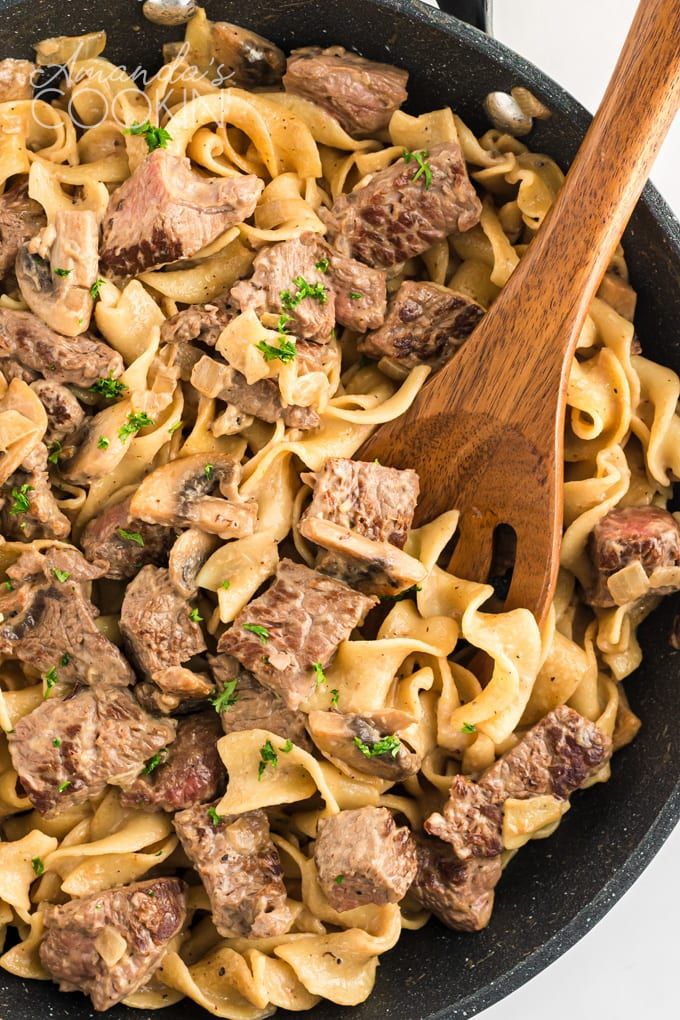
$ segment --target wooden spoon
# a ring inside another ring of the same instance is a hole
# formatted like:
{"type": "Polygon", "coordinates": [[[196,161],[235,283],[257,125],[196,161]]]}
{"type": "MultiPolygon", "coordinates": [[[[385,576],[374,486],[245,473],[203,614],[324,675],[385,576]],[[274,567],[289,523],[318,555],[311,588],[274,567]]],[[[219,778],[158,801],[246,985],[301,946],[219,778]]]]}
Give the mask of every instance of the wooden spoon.
{"type": "Polygon", "coordinates": [[[590,305],[644,185],[653,162],[680,102],[680,0],[642,0],[606,93],[551,212],[500,296],[456,357],[427,383],[405,416],[380,428],[365,444],[357,456],[396,467],[417,469],[422,483],[416,522],[420,524],[453,507],[461,510],[460,537],[449,567],[452,573],[471,580],[486,580],[491,563],[494,531],[500,523],[513,527],[517,541],[516,561],[506,608],[526,606],[542,621],[552,599],[558,571],[563,512],[563,439],[567,382],[576,344],[590,305]]]}

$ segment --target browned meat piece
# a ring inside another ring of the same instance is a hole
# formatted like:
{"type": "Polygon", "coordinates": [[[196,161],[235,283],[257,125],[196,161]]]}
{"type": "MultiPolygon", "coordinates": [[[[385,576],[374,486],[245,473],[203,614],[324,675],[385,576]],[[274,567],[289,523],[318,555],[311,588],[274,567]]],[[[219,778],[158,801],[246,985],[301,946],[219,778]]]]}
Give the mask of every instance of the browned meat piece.
{"type": "Polygon", "coordinates": [[[106,561],[108,566],[104,576],[114,579],[125,579],[133,577],[145,564],[159,565],[163,563],[175,538],[174,530],[160,525],[148,524],[130,515],[131,497],[122,502],[108,508],[88,523],[81,535],[80,544],[85,557],[92,562],[96,560],[106,561]]]}
{"type": "Polygon", "coordinates": [[[191,257],[231,227],[246,220],[253,212],[264,185],[256,175],[206,179],[193,171],[189,159],[172,155],[160,148],[146,157],[130,178],[112,194],[103,224],[101,260],[105,268],[122,276],[133,276],[151,268],[191,257]]]}
{"type": "Polygon", "coordinates": [[[213,800],[224,792],[226,781],[225,770],[217,751],[217,741],[222,734],[218,715],[212,709],[184,717],[178,721],[176,738],[166,754],[160,754],[160,762],[156,767],[153,759],[136,781],[121,794],[121,804],[125,807],[136,807],[151,811],[163,810],[173,812],[213,800]]]}
{"type": "Polygon", "coordinates": [[[632,323],[634,319],[637,297],[636,293],[627,281],[615,271],[610,270],[605,275],[598,291],[597,296],[611,306],[621,316],[632,323]]]}
{"type": "Polygon", "coordinates": [[[314,663],[320,663],[323,669],[329,664],[339,645],[361,623],[377,600],[356,593],[343,583],[324,576],[300,564],[284,559],[279,564],[275,581],[267,591],[245,607],[219,641],[218,651],[230,653],[263,684],[282,697],[288,707],[294,710],[310,695],[315,683],[314,663]]]}
{"type": "Polygon", "coordinates": [[[0,359],[14,357],[23,365],[42,374],[46,378],[85,389],[92,386],[98,379],[110,377],[119,378],[124,370],[122,356],[105,343],[86,334],[68,339],[51,329],[31,313],[0,308],[0,359]]]}
{"type": "Polygon", "coordinates": [[[217,816],[215,804],[209,807],[200,805],[177,814],[174,819],[174,825],[185,851],[198,873],[210,898],[213,922],[219,933],[226,937],[266,938],[286,932],[292,920],[286,901],[286,892],[279,855],[270,837],[267,815],[260,810],[229,816],[217,816]]]}
{"type": "Polygon", "coordinates": [[[215,454],[197,454],[176,459],[158,468],[145,478],[132,498],[130,509],[131,514],[146,522],[176,527],[191,526],[223,538],[236,538],[252,535],[257,517],[257,505],[255,501],[240,497],[238,490],[241,470],[239,463],[227,455],[215,454]],[[221,496],[211,495],[217,487],[221,496]]]}
{"type": "Polygon", "coordinates": [[[454,930],[470,932],[482,930],[490,921],[494,900],[494,890],[503,873],[500,856],[486,859],[472,859],[463,863],[456,858],[450,846],[442,841],[416,836],[417,856],[417,873],[409,893],[420,905],[429,910],[443,923],[454,930]]]}
{"type": "Polygon", "coordinates": [[[247,383],[245,376],[232,367],[205,356],[196,365],[191,378],[192,385],[200,392],[217,398],[237,408],[248,415],[252,415],[266,422],[274,423],[282,418],[287,427],[306,430],[316,428],[321,421],[318,414],[312,407],[282,406],[279,388],[274,379],[264,379],[252,384],[247,383]],[[204,384],[207,377],[210,381],[210,385],[204,384]]]}
{"type": "Polygon", "coordinates": [[[182,344],[194,341],[213,347],[224,329],[233,319],[236,315],[235,310],[228,307],[223,300],[218,299],[208,304],[190,306],[164,322],[161,328],[161,341],[165,343],[173,342],[182,344]]]}
{"type": "Polygon", "coordinates": [[[253,273],[250,279],[241,281],[232,288],[230,297],[242,311],[252,309],[260,316],[266,313],[277,315],[284,314],[289,317],[288,329],[300,339],[312,339],[318,343],[328,343],[335,324],[335,294],[327,279],[326,246],[317,235],[308,233],[300,237],[262,248],[253,262],[253,273]]]}
{"type": "Polygon", "coordinates": [[[211,44],[213,60],[219,70],[222,80],[228,79],[229,84],[248,89],[267,86],[279,86],[286,67],[286,59],[284,53],[270,41],[250,30],[224,21],[211,24],[211,44]]]}
{"type": "Polygon", "coordinates": [[[266,729],[311,752],[312,746],[306,731],[306,716],[302,712],[290,710],[274,692],[261,684],[231,656],[227,655],[209,656],[208,661],[217,686],[217,693],[223,695],[220,714],[223,730],[226,734],[251,729],[266,729]],[[228,695],[233,681],[237,681],[230,698],[228,695]]]}
{"type": "Polygon", "coordinates": [[[0,370],[4,376],[8,384],[16,378],[31,385],[37,378],[37,373],[21,365],[17,360],[8,357],[0,360],[0,370]]]}
{"type": "Polygon", "coordinates": [[[126,786],[137,777],[146,762],[172,742],[175,736],[175,720],[155,718],[144,711],[126,688],[100,686],[92,689],[82,689],[68,699],[52,697],[17,722],[14,731],[8,735],[10,755],[21,785],[36,810],[46,817],[53,817],[102,793],[107,783],[126,786]]]}
{"type": "Polygon", "coordinates": [[[422,253],[449,234],[468,230],[478,222],[481,214],[481,204],[469,180],[460,147],[454,141],[435,145],[426,157],[431,180],[423,174],[417,161],[400,159],[393,165],[375,174],[367,185],[349,194],[338,197],[329,213],[321,213],[327,222],[329,241],[342,254],[356,258],[372,266],[388,268],[422,253]]]}
{"type": "Polygon", "coordinates": [[[319,821],[314,853],[320,885],[331,906],[341,913],[369,903],[379,905],[398,902],[404,897],[415,877],[417,868],[415,842],[407,827],[397,827],[388,808],[367,806],[356,810],[345,810],[336,815],[319,821]]]}
{"type": "Polygon", "coordinates": [[[408,72],[388,64],[373,62],[337,46],[324,49],[313,46],[292,51],[283,81],[287,90],[319,105],[336,118],[348,134],[356,138],[372,137],[387,128],[392,116],[408,98],[407,90],[408,72]]]}
{"type": "Polygon", "coordinates": [[[185,885],[176,878],[165,877],[108,890],[58,906],[47,903],[45,914],[45,936],[39,948],[40,961],[63,992],[80,991],[89,995],[96,1010],[104,1011],[115,1005],[145,984],[160,965],[170,942],[183,928],[186,917],[185,885]]]}
{"type": "Polygon", "coordinates": [[[148,565],[143,567],[126,589],[120,615],[120,630],[132,658],[147,676],[162,687],[162,676],[168,670],[181,665],[205,650],[206,646],[200,623],[191,619],[192,608],[189,602],[178,594],[171,582],[167,569],[148,565]]]}
{"type": "Polygon", "coordinates": [[[35,64],[27,60],[8,58],[0,61],[0,104],[13,101],[29,100],[33,98],[33,76],[37,69],[35,64]]]}
{"type": "MultiPolygon", "coordinates": [[[[29,198],[27,185],[23,179],[0,196],[0,280],[13,268],[20,248],[44,227],[46,221],[43,208],[39,203],[29,198]]],[[[2,73],[3,61],[0,65],[0,102],[2,102],[2,73]]]]}
{"type": "Polygon", "coordinates": [[[375,775],[393,783],[400,782],[418,773],[421,765],[420,756],[408,750],[394,731],[412,723],[413,719],[404,713],[391,710],[367,715],[343,714],[335,712],[314,711],[309,714],[308,727],[314,743],[322,753],[331,757],[340,769],[351,776],[357,773],[375,775]]]}
{"type": "MultiPolygon", "coordinates": [[[[612,509],[596,526],[590,538],[590,552],[596,575],[596,582],[587,599],[592,605],[606,607],[615,604],[607,585],[608,578],[631,563],[639,561],[648,577],[659,567],[680,566],[680,527],[669,511],[653,506],[612,509]]],[[[674,588],[655,588],[655,593],[660,595],[672,592],[674,588]]]]}
{"type": "Polygon", "coordinates": [[[82,408],[77,399],[69,389],[61,384],[50,380],[38,380],[30,385],[41,401],[48,417],[48,429],[45,435],[45,442],[49,445],[54,442],[61,441],[69,434],[77,430],[83,422],[85,416],[82,408]]]}
{"type": "Polygon", "coordinates": [[[44,556],[32,551],[23,555],[6,571],[16,590],[0,594],[0,655],[18,659],[44,674],[55,669],[59,684],[131,684],[135,675],[118,649],[97,628],[95,623],[96,609],[83,593],[79,581],[101,576],[101,572],[85,561],[76,550],[49,549],[44,556]],[[70,575],[62,581],[57,579],[64,571],[70,575]]]}
{"type": "Polygon", "coordinates": [[[566,706],[560,706],[549,714],[523,737],[516,746],[502,756],[475,782],[459,775],[454,778],[449,798],[441,814],[432,814],[425,822],[425,831],[451,844],[457,857],[462,861],[473,857],[490,857],[501,853],[503,804],[507,798],[526,799],[541,795],[551,795],[559,799],[565,799],[597,773],[611,755],[611,742],[596,725],[566,706]]]}
{"type": "Polygon", "coordinates": [[[51,488],[48,472],[48,453],[44,444],[39,443],[24,460],[18,471],[14,473],[0,489],[0,527],[5,538],[14,538],[19,541],[28,542],[38,538],[64,539],[69,535],[71,528],[70,521],[60,510],[51,488]]]}
{"type": "Polygon", "coordinates": [[[384,270],[376,269],[328,249],[329,267],[328,275],[335,293],[335,314],[337,322],[357,332],[362,333],[381,326],[385,318],[387,302],[386,275],[384,270]]]}
{"type": "Polygon", "coordinates": [[[430,282],[404,281],[390,306],[386,321],[381,328],[360,340],[357,350],[376,358],[391,357],[410,368],[423,363],[439,368],[450,359],[469,336],[484,315],[484,309],[467,297],[430,282]]]}

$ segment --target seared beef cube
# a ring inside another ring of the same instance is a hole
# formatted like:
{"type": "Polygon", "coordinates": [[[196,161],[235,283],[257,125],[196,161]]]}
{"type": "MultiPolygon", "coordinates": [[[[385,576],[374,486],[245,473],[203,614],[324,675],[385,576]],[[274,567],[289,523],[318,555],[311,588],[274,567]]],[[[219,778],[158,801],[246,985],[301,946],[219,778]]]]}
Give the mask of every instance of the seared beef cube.
{"type": "Polygon", "coordinates": [[[222,332],[236,315],[235,310],[228,307],[223,300],[217,299],[208,304],[190,306],[165,321],[161,327],[161,342],[186,344],[194,341],[214,347],[222,332]]]}
{"type": "Polygon", "coordinates": [[[428,175],[423,174],[417,161],[400,159],[393,165],[375,174],[368,184],[350,194],[338,196],[329,213],[320,213],[327,223],[330,242],[341,254],[351,256],[376,267],[388,268],[420,254],[452,233],[467,231],[478,222],[481,215],[481,204],[470,182],[459,145],[455,141],[435,145],[427,156],[428,175]]]}
{"type": "Polygon", "coordinates": [[[6,539],[12,538],[26,543],[39,538],[64,539],[70,534],[71,523],[59,508],[51,487],[48,471],[48,452],[44,444],[39,443],[24,460],[18,469],[0,489],[0,529],[6,539]],[[25,497],[28,507],[17,512],[17,491],[25,497]]]}
{"type": "Polygon", "coordinates": [[[0,308],[0,358],[13,357],[26,367],[40,373],[46,378],[85,389],[90,387],[101,378],[119,378],[125,369],[121,355],[102,341],[86,334],[73,338],[67,338],[56,332],[31,313],[0,308]]]}
{"type": "Polygon", "coordinates": [[[363,620],[377,600],[358,594],[342,583],[322,575],[306,567],[284,559],[279,564],[275,581],[267,591],[245,607],[219,641],[218,651],[230,653],[263,684],[282,697],[288,708],[295,710],[309,697],[315,685],[314,663],[320,663],[323,668],[328,666],[338,647],[363,620]]]}
{"type": "MultiPolygon", "coordinates": [[[[680,527],[673,516],[666,510],[653,506],[612,509],[596,526],[590,538],[590,554],[596,573],[596,584],[587,598],[592,605],[606,607],[615,605],[606,581],[613,575],[633,562],[640,563],[647,576],[651,576],[655,569],[680,565],[680,527]]],[[[655,588],[655,594],[667,594],[675,588],[655,588]]]]}
{"type": "Polygon", "coordinates": [[[165,560],[175,537],[174,529],[154,524],[148,524],[130,515],[131,496],[125,500],[105,510],[87,524],[81,535],[80,544],[84,554],[89,561],[104,560],[108,565],[104,576],[114,579],[125,579],[133,577],[145,564],[159,565],[165,560]]]}
{"type": "Polygon", "coordinates": [[[362,333],[381,326],[385,318],[387,303],[386,274],[384,270],[373,268],[355,260],[341,255],[328,249],[329,268],[328,273],[335,295],[335,314],[337,322],[357,332],[362,333]]]}
{"type": "Polygon", "coordinates": [[[156,469],[145,478],[131,499],[130,513],[146,522],[179,527],[194,526],[205,532],[225,538],[237,538],[252,534],[257,516],[257,505],[254,501],[240,497],[238,489],[241,472],[240,464],[232,457],[220,454],[197,454],[176,459],[156,469]],[[215,488],[220,492],[219,496],[214,494],[215,488]]]}
{"type": "Polygon", "coordinates": [[[282,419],[287,427],[306,430],[316,428],[320,422],[319,414],[313,408],[294,405],[283,407],[279,387],[274,379],[265,378],[253,384],[249,384],[244,375],[226,364],[204,356],[195,366],[191,379],[192,384],[200,393],[215,397],[238,409],[245,414],[254,416],[266,422],[273,423],[282,419]],[[206,379],[210,380],[209,386],[204,383],[206,379]]]}
{"type": "Polygon", "coordinates": [[[246,220],[253,212],[265,184],[255,175],[215,178],[203,177],[193,171],[189,159],[173,155],[163,149],[158,149],[146,157],[130,178],[113,193],[104,219],[101,260],[105,268],[122,276],[133,276],[155,267],[191,257],[231,227],[246,220]]]}
{"type": "Polygon", "coordinates": [[[217,694],[224,696],[219,704],[222,727],[225,734],[252,729],[265,729],[278,735],[285,740],[289,739],[296,745],[311,752],[312,746],[306,731],[306,717],[303,712],[290,710],[274,692],[261,684],[231,656],[227,655],[209,656],[209,664],[217,685],[217,694]],[[236,682],[230,698],[230,685],[236,682]]]}
{"type": "Polygon", "coordinates": [[[125,807],[138,807],[144,810],[173,812],[213,800],[224,792],[226,780],[225,770],[217,750],[217,741],[222,734],[219,717],[210,709],[178,720],[176,737],[168,751],[146,765],[142,775],[121,794],[121,804],[125,807]]]}
{"type": "Polygon", "coordinates": [[[407,90],[408,72],[388,64],[370,61],[337,45],[325,49],[311,46],[291,52],[283,81],[286,90],[316,103],[337,119],[346,132],[355,138],[372,137],[387,128],[392,116],[408,98],[407,90]]]}
{"type": "Polygon", "coordinates": [[[68,435],[76,431],[83,422],[85,415],[83,410],[77,399],[68,388],[54,381],[46,380],[38,380],[30,385],[44,406],[48,419],[48,428],[44,438],[46,443],[50,445],[55,442],[60,442],[68,435]]]}
{"type": "Polygon", "coordinates": [[[494,900],[494,890],[502,874],[501,860],[499,856],[486,859],[472,859],[463,863],[456,858],[451,847],[442,841],[416,836],[417,858],[417,874],[408,894],[423,907],[429,910],[443,923],[454,930],[470,932],[482,930],[490,921],[494,900]]]}
{"type": "Polygon", "coordinates": [[[49,904],[45,908],[45,935],[39,947],[40,961],[63,992],[80,991],[89,996],[96,1010],[104,1011],[118,1003],[144,985],[160,965],[171,940],[182,931],[186,917],[185,886],[179,879],[166,877],[108,890],[58,906],[49,904]]]}
{"type": "Polygon", "coordinates": [[[219,71],[220,83],[228,79],[229,83],[246,89],[269,86],[279,86],[286,67],[285,54],[269,40],[246,28],[226,22],[217,22],[210,25],[211,47],[213,62],[219,71]]]}
{"type": "Polygon", "coordinates": [[[420,756],[408,750],[394,731],[413,722],[412,718],[404,713],[387,710],[381,713],[362,715],[320,711],[312,711],[308,718],[308,728],[314,742],[320,751],[331,758],[341,770],[351,776],[358,774],[374,775],[393,783],[397,783],[417,774],[421,765],[420,756]]]}
{"type": "Polygon", "coordinates": [[[200,624],[191,618],[192,608],[190,603],[175,590],[167,569],[146,565],[127,587],[120,614],[120,630],[131,656],[143,672],[162,687],[162,677],[165,672],[184,663],[205,650],[206,646],[200,624]]]}
{"type": "Polygon", "coordinates": [[[566,799],[601,769],[611,755],[611,742],[595,724],[566,706],[560,706],[549,714],[523,737],[516,746],[502,756],[475,782],[459,775],[454,778],[449,797],[442,814],[434,813],[425,822],[425,831],[450,843],[457,857],[462,861],[473,857],[490,857],[500,854],[503,848],[502,835],[503,804],[508,798],[527,799],[542,795],[551,795],[560,800],[566,799]]]}
{"type": "Polygon", "coordinates": [[[33,98],[33,77],[37,69],[35,64],[27,60],[8,58],[0,61],[0,104],[13,101],[29,100],[33,98]]]}
{"type": "Polygon", "coordinates": [[[404,897],[415,877],[417,868],[415,842],[407,826],[398,828],[388,808],[367,806],[356,810],[345,810],[331,817],[319,820],[314,855],[320,885],[331,906],[341,913],[369,903],[379,905],[398,902],[404,897]]]}
{"type": "Polygon", "coordinates": [[[210,899],[213,923],[223,937],[267,938],[286,932],[292,920],[286,901],[286,892],[279,855],[270,837],[269,824],[266,814],[260,810],[239,815],[219,816],[216,812],[216,803],[210,806],[197,806],[175,815],[174,825],[186,853],[201,878],[210,899]]]}
{"type": "Polygon", "coordinates": [[[97,629],[95,621],[97,611],[83,593],[79,581],[101,576],[101,569],[96,570],[75,550],[50,549],[44,557],[33,551],[23,555],[6,572],[15,584],[15,592],[0,594],[0,655],[17,659],[64,684],[130,684],[135,679],[132,670],[116,646],[97,629]],[[68,575],[62,582],[58,579],[64,572],[68,575]]]}
{"type": "MultiPolygon", "coordinates": [[[[28,197],[28,188],[26,183],[22,182],[8,189],[0,198],[0,281],[13,268],[20,248],[45,226],[45,214],[42,205],[28,197]]],[[[4,101],[2,97],[2,67],[7,62],[0,62],[0,102],[4,101]]]]}
{"type": "Polygon", "coordinates": [[[250,279],[241,281],[232,289],[230,297],[242,311],[253,310],[259,316],[268,314],[289,316],[288,330],[297,337],[313,339],[318,343],[328,343],[335,324],[335,294],[329,284],[325,259],[327,250],[321,238],[310,232],[300,237],[265,247],[258,253],[253,263],[253,274],[250,279]]]}
{"type": "Polygon", "coordinates": [[[360,340],[357,350],[376,358],[388,357],[396,359],[406,367],[412,368],[420,364],[428,364],[436,368],[446,363],[469,336],[484,315],[484,308],[465,296],[430,282],[404,281],[390,306],[384,326],[360,340]]]}
{"type": "Polygon", "coordinates": [[[102,686],[94,689],[83,689],[68,699],[50,698],[16,723],[14,731],[8,735],[9,751],[21,785],[36,810],[45,817],[53,817],[102,793],[107,783],[126,785],[135,779],[147,761],[173,741],[175,734],[175,721],[156,719],[145,712],[126,688],[102,686]]]}

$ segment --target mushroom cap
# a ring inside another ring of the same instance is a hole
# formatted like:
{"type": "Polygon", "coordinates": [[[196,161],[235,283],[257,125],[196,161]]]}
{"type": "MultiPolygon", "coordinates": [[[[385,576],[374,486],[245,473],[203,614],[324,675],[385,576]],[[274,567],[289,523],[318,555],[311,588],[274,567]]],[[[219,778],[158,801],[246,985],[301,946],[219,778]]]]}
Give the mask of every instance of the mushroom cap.
{"type": "Polygon", "coordinates": [[[393,783],[399,782],[417,773],[421,764],[420,757],[400,743],[395,756],[390,752],[368,758],[355,743],[356,737],[369,746],[382,738],[410,725],[415,721],[409,714],[395,709],[385,709],[378,713],[363,715],[344,714],[325,711],[313,711],[309,714],[307,726],[311,736],[319,750],[347,775],[364,774],[376,776],[393,783]]]}
{"type": "Polygon", "coordinates": [[[218,537],[194,527],[189,529],[181,534],[174,543],[169,555],[168,567],[171,582],[180,595],[186,598],[191,598],[196,594],[198,587],[196,581],[198,574],[206,561],[219,545],[218,537]]]}
{"type": "Polygon", "coordinates": [[[217,22],[212,25],[212,46],[214,63],[223,68],[231,78],[232,83],[247,88],[258,86],[270,86],[279,84],[286,69],[286,56],[275,44],[254,32],[242,27],[227,22],[217,22]]]}

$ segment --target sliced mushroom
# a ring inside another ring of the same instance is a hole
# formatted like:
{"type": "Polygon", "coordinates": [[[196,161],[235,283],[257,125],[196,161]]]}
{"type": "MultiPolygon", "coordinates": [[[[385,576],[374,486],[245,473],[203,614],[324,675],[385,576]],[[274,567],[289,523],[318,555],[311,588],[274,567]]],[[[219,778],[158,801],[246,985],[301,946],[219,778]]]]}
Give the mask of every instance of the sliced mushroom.
{"type": "Polygon", "coordinates": [[[399,782],[417,773],[421,764],[420,756],[408,750],[395,734],[396,730],[402,729],[414,723],[413,717],[403,712],[388,709],[381,712],[367,715],[341,714],[336,712],[312,711],[308,718],[308,729],[318,749],[346,774],[352,776],[357,773],[373,775],[392,782],[399,782]],[[386,737],[393,737],[390,748],[379,754],[370,753],[386,737]]]}
{"type": "Polygon", "coordinates": [[[280,49],[267,39],[245,28],[227,22],[218,22],[212,24],[212,43],[213,61],[222,79],[228,78],[230,83],[246,88],[279,85],[286,68],[286,57],[280,49]]]}
{"type": "Polygon", "coordinates": [[[166,26],[174,26],[184,24],[195,14],[197,7],[196,0],[145,0],[143,7],[143,13],[146,19],[155,24],[166,26]]]}
{"type": "Polygon", "coordinates": [[[168,561],[170,581],[178,592],[186,598],[191,598],[196,594],[198,587],[196,581],[198,574],[205,563],[210,556],[220,544],[217,536],[205,532],[196,528],[191,528],[179,536],[172,548],[168,561]]]}
{"type": "Polygon", "coordinates": [[[197,454],[175,460],[156,469],[144,480],[133,497],[131,505],[131,515],[149,523],[157,523],[169,526],[182,526],[191,525],[222,538],[238,538],[253,534],[257,515],[257,503],[239,496],[240,465],[231,458],[218,454],[197,454]],[[217,485],[223,498],[211,495],[217,485]]]}
{"type": "Polygon", "coordinates": [[[105,477],[113,471],[124,457],[131,442],[131,436],[120,439],[120,432],[127,421],[132,407],[130,399],[121,401],[86,419],[81,429],[69,441],[69,448],[64,448],[60,468],[63,477],[77,484],[87,484],[94,480],[105,477]]]}
{"type": "Polygon", "coordinates": [[[299,523],[299,530],[303,537],[328,551],[318,557],[316,567],[323,572],[339,578],[358,590],[369,594],[392,595],[421,583],[427,576],[427,571],[421,562],[390,543],[374,541],[342,526],[318,517],[306,517],[299,523]]]}
{"type": "Polygon", "coordinates": [[[485,112],[494,127],[501,131],[516,137],[527,135],[532,130],[533,124],[532,117],[526,114],[516,99],[505,92],[497,91],[488,94],[483,104],[485,112]]]}
{"type": "Polygon", "coordinates": [[[55,331],[69,337],[74,337],[88,330],[94,304],[90,289],[97,278],[99,230],[95,214],[88,210],[60,210],[56,216],[54,227],[49,226],[28,244],[19,249],[15,269],[20,291],[30,310],[55,331]],[[49,263],[46,257],[49,250],[49,263]]]}

